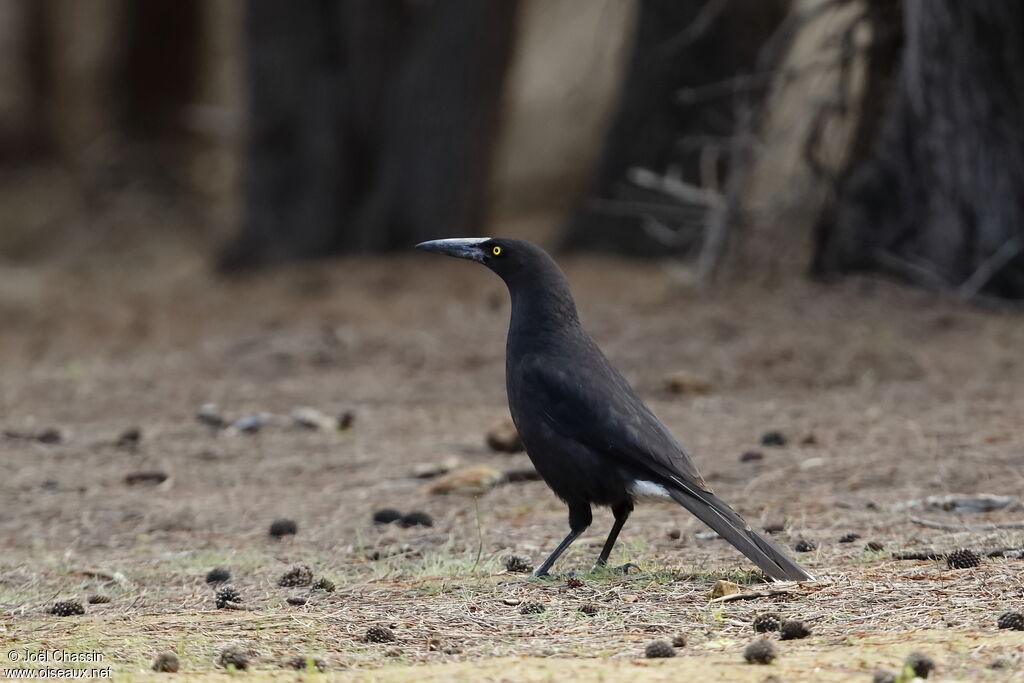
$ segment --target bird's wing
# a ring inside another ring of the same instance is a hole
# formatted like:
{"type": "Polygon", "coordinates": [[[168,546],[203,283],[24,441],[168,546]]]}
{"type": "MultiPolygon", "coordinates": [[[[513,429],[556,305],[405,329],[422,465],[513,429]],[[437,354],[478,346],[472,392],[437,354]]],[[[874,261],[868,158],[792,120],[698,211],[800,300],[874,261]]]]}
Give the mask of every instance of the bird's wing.
{"type": "Polygon", "coordinates": [[[588,368],[571,363],[557,365],[542,357],[534,356],[524,360],[520,368],[525,382],[538,397],[537,406],[542,417],[553,431],[642,471],[652,472],[686,489],[694,486],[706,492],[711,490],[681,446],[658,419],[642,402],[622,376],[601,355],[599,366],[588,368]]]}

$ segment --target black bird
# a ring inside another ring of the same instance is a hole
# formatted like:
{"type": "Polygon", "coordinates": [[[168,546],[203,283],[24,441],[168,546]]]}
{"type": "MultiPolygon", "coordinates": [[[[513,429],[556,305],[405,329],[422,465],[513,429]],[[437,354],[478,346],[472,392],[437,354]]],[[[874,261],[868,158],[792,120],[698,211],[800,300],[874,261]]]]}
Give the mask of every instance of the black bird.
{"type": "Polygon", "coordinates": [[[509,289],[512,306],[506,353],[506,386],[511,415],[536,470],[558,497],[568,505],[570,532],[534,574],[544,576],[557,559],[592,522],[592,504],[611,507],[615,520],[596,565],[605,565],[621,530],[638,499],[653,496],[673,499],[722,536],[774,580],[806,580],[812,577],[772,542],[757,534],[731,507],[715,496],[681,446],[641,400],[581,326],[566,277],[547,252],[528,242],[498,237],[430,240],[417,245],[417,249],[480,262],[501,277],[509,289]]]}

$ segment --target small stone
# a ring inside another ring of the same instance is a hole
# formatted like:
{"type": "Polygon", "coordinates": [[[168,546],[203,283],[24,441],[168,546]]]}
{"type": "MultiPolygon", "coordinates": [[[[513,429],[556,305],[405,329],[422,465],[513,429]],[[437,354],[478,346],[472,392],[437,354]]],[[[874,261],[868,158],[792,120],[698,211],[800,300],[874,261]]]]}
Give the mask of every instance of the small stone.
{"type": "Polygon", "coordinates": [[[907,658],[905,662],[905,667],[909,667],[913,672],[916,677],[924,679],[928,678],[930,673],[935,669],[935,662],[929,655],[919,652],[913,652],[907,658]]]}
{"type": "Polygon", "coordinates": [[[217,567],[212,569],[206,574],[205,581],[208,584],[227,583],[231,578],[231,573],[228,569],[221,567],[217,567]]]}
{"type": "Polygon", "coordinates": [[[141,440],[142,436],[141,430],[136,427],[125,430],[121,433],[115,443],[115,447],[126,449],[133,449],[137,447],[141,440]]]}
{"type": "Polygon", "coordinates": [[[248,668],[251,654],[246,648],[239,644],[231,643],[222,647],[218,653],[216,660],[216,665],[226,669],[245,670],[248,668]]]}
{"type": "Polygon", "coordinates": [[[430,479],[444,475],[460,466],[461,461],[457,456],[453,456],[439,463],[420,463],[414,466],[411,472],[411,476],[418,479],[430,479]]]}
{"type": "Polygon", "coordinates": [[[364,642],[371,643],[382,643],[395,642],[397,639],[393,632],[389,627],[382,625],[374,625],[367,630],[364,636],[364,642]]]}
{"type": "Polygon", "coordinates": [[[278,578],[277,585],[283,587],[299,587],[310,586],[313,582],[313,574],[309,566],[305,565],[295,565],[278,578]]]}
{"type": "Polygon", "coordinates": [[[304,596],[290,596],[286,598],[287,604],[294,606],[302,606],[308,603],[308,598],[304,596]]]}
{"type": "Polygon", "coordinates": [[[50,611],[51,614],[62,617],[85,614],[85,609],[79,600],[66,600],[55,602],[50,611]]]}
{"type": "Polygon", "coordinates": [[[314,408],[308,407],[298,407],[293,410],[291,414],[292,421],[296,427],[313,430],[331,431],[337,429],[338,424],[336,419],[330,417],[319,411],[314,408]]]}
{"type": "Polygon", "coordinates": [[[226,609],[230,604],[234,604],[242,602],[242,598],[239,591],[233,586],[229,585],[225,585],[215,592],[215,603],[218,609],[226,609]]]}
{"type": "Polygon", "coordinates": [[[763,434],[760,441],[762,446],[771,447],[783,447],[787,444],[787,440],[785,436],[781,431],[775,430],[770,430],[763,434]]]}
{"type": "Polygon", "coordinates": [[[668,658],[676,656],[675,650],[671,644],[664,640],[655,640],[648,644],[645,649],[645,658],[668,658]]]}
{"type": "Polygon", "coordinates": [[[802,553],[814,551],[817,547],[816,543],[807,539],[799,539],[794,545],[793,547],[796,552],[800,552],[802,553]]]}
{"type": "Polygon", "coordinates": [[[93,594],[88,596],[87,601],[90,604],[105,604],[109,603],[113,600],[110,596],[99,594],[93,594]]]}
{"type": "Polygon", "coordinates": [[[875,541],[869,541],[865,546],[865,550],[872,552],[880,552],[884,550],[884,546],[881,542],[875,541]]]}
{"type": "Polygon", "coordinates": [[[1024,631],[1024,613],[1018,612],[1006,612],[999,616],[997,620],[997,627],[1000,629],[1007,629],[1020,631],[1024,631]]]}
{"type": "Polygon", "coordinates": [[[767,665],[773,662],[776,658],[776,651],[773,643],[763,636],[752,641],[745,647],[743,655],[745,660],[749,663],[754,663],[767,665]]]}
{"type": "Polygon", "coordinates": [[[42,444],[52,445],[62,443],[64,440],[62,433],[58,430],[54,428],[48,428],[38,432],[35,436],[35,440],[42,444]]]}
{"type": "Polygon", "coordinates": [[[486,442],[489,448],[496,452],[512,454],[522,452],[524,447],[514,424],[511,419],[506,418],[487,431],[486,438],[486,442]]]}
{"type": "Polygon", "coordinates": [[[503,473],[497,469],[488,465],[476,465],[458,469],[435,479],[425,487],[425,492],[435,495],[459,494],[464,495],[479,495],[492,488],[505,479],[503,473]]]}
{"type": "Polygon", "coordinates": [[[672,642],[673,647],[678,648],[682,648],[686,646],[687,642],[685,635],[679,634],[674,636],[672,642]]]}
{"type": "Polygon", "coordinates": [[[586,603],[579,607],[579,611],[586,616],[590,617],[595,616],[599,612],[599,608],[595,605],[590,603],[586,603]]]}
{"type": "Polygon", "coordinates": [[[180,667],[180,662],[178,657],[174,652],[168,651],[160,654],[155,658],[151,667],[153,671],[165,673],[174,673],[178,671],[180,667]]]}
{"type": "Polygon", "coordinates": [[[896,677],[893,672],[886,670],[879,669],[874,672],[872,679],[873,683],[896,683],[896,677]]]}
{"type": "Polygon", "coordinates": [[[712,382],[705,377],[685,371],[679,371],[666,376],[664,380],[664,386],[667,391],[673,394],[680,395],[705,395],[711,392],[713,387],[712,382]]]}
{"type": "Polygon", "coordinates": [[[227,423],[218,406],[213,403],[206,403],[201,406],[197,412],[196,419],[200,422],[209,426],[219,428],[224,427],[227,423]]]}
{"type": "Polygon", "coordinates": [[[740,462],[749,462],[760,461],[764,459],[764,454],[760,451],[747,451],[742,453],[740,457],[740,462]]]}
{"type": "Polygon", "coordinates": [[[283,665],[285,668],[289,668],[297,670],[315,670],[321,672],[325,672],[328,668],[324,660],[318,657],[295,655],[284,662],[283,665]]]}
{"type": "Polygon", "coordinates": [[[317,590],[327,592],[334,592],[336,589],[334,582],[324,577],[322,577],[311,585],[312,590],[317,590]]]}
{"type": "Polygon", "coordinates": [[[519,613],[525,615],[539,614],[545,611],[544,605],[537,601],[526,601],[520,606],[519,613]]]}
{"type": "Polygon", "coordinates": [[[403,514],[397,510],[390,508],[377,509],[373,514],[373,522],[376,524],[389,524],[399,520],[402,518],[403,514]]]}
{"type": "Polygon", "coordinates": [[[946,557],[948,567],[952,569],[961,569],[974,568],[980,566],[981,562],[981,558],[979,554],[970,549],[963,548],[952,551],[946,557]]]}
{"type": "Polygon", "coordinates": [[[786,620],[781,624],[780,635],[780,640],[788,640],[801,639],[811,635],[811,631],[804,625],[802,621],[796,620],[786,620]]]}
{"type": "Polygon", "coordinates": [[[733,582],[725,580],[717,580],[713,586],[710,593],[710,599],[714,599],[742,592],[741,586],[733,582]]]}
{"type": "Polygon", "coordinates": [[[399,521],[399,525],[404,528],[409,528],[415,526],[433,527],[433,522],[432,517],[428,514],[422,511],[412,511],[402,516],[399,521]]]}
{"type": "Polygon", "coordinates": [[[861,538],[860,534],[854,533],[847,533],[838,540],[839,543],[851,543],[861,538]]]}
{"type": "Polygon", "coordinates": [[[753,630],[757,633],[765,633],[778,631],[782,625],[782,619],[778,614],[772,613],[762,613],[755,616],[751,623],[753,630]]]}
{"type": "Polygon", "coordinates": [[[533,571],[534,567],[529,558],[515,555],[512,555],[505,558],[505,569],[510,573],[529,573],[533,571]]]}
{"type": "Polygon", "coordinates": [[[237,432],[245,434],[254,434],[260,431],[265,424],[269,421],[266,415],[259,413],[254,413],[240,417],[232,424],[231,429],[237,432]]]}
{"type": "Polygon", "coordinates": [[[289,535],[295,535],[297,532],[297,524],[294,520],[286,518],[281,518],[272,522],[267,533],[271,536],[278,539],[289,535]]]}

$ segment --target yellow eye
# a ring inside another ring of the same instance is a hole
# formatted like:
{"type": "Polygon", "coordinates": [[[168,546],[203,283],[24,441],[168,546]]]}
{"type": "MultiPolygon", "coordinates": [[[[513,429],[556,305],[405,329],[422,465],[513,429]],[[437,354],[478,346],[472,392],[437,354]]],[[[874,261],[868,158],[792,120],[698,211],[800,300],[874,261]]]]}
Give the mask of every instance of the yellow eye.
{"type": "Polygon", "coordinates": [[[494,246],[492,250],[493,255],[496,256],[500,255],[502,252],[502,248],[499,246],[494,246]]]}

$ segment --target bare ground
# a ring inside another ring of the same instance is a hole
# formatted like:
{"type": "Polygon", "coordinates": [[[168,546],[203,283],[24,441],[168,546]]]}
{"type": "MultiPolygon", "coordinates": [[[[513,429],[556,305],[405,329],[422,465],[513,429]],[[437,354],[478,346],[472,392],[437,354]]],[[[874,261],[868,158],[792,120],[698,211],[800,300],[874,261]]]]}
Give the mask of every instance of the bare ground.
{"type": "MultiPolygon", "coordinates": [[[[812,539],[818,548],[799,557],[818,578],[774,598],[709,604],[713,580],[728,577],[762,590],[742,557],[672,505],[645,505],[631,518],[613,560],[640,564],[641,573],[585,577],[582,587],[506,574],[502,559],[513,552],[539,562],[566,532],[565,509],[540,482],[505,484],[474,497],[430,495],[411,469],[450,458],[505,470],[528,466],[525,455],[493,455],[484,444],[484,432],[506,415],[502,373],[507,304],[500,281],[468,264],[413,257],[384,261],[334,261],[241,280],[217,280],[188,248],[178,259],[138,253],[136,260],[1,269],[0,428],[30,434],[51,427],[61,431],[61,444],[0,437],[0,636],[8,649],[95,651],[122,677],[143,677],[155,653],[174,648],[188,673],[216,676],[216,649],[232,640],[255,650],[254,669],[271,677],[291,654],[320,656],[339,680],[674,680],[704,676],[728,680],[868,680],[875,667],[895,669],[913,649],[934,655],[939,680],[1009,680],[1022,677],[1024,634],[994,628],[999,613],[1024,607],[1024,559],[988,558],[979,569],[950,570],[942,561],[894,561],[889,551],[1022,546],[1024,530],[951,531],[916,525],[899,505],[929,495],[978,492],[1018,496],[1024,483],[1024,316],[976,309],[878,281],[856,280],[832,287],[803,283],[707,292],[679,291],[657,266],[581,258],[567,262],[586,326],[690,451],[711,484],[756,525],[784,525],[778,539],[812,539]],[[331,415],[353,410],[355,423],[346,431],[309,431],[272,423],[253,436],[219,431],[196,422],[195,411],[213,401],[230,417],[311,406],[331,415]],[[814,634],[805,640],[776,642],[780,657],[767,668],[742,663],[753,614],[769,610],[808,622],[814,634]],[[230,567],[248,610],[218,610],[203,576],[212,566],[230,567]],[[299,562],[337,583],[333,593],[276,587],[277,576],[299,562]],[[427,511],[434,527],[374,526],[370,514],[381,507],[427,511]],[[53,601],[95,593],[114,598],[75,618],[48,615],[53,601]],[[642,660],[647,642],[680,634],[688,641],[673,660],[642,660]],[[709,382],[708,393],[670,394],[664,379],[680,371],[709,382]],[[266,529],[279,516],[296,519],[300,533],[276,542],[266,529]],[[368,627],[390,623],[398,641],[382,645],[361,642],[368,627]],[[170,475],[160,485],[126,484],[126,475],[154,469],[170,475]],[[772,429],[788,437],[786,447],[763,447],[759,438],[772,429]],[[142,436],[136,447],[114,445],[120,433],[137,426],[142,436]],[[541,614],[518,613],[527,599],[546,606],[541,614]],[[293,593],[311,596],[305,607],[284,603],[293,593]],[[764,459],[740,462],[742,452],[761,451],[764,459]],[[578,611],[587,602],[599,608],[593,617],[578,611]],[[837,543],[853,531],[858,542],[837,543]]],[[[612,518],[599,510],[593,529],[558,565],[562,571],[588,569],[612,518]]],[[[981,515],[922,509],[912,514],[954,525],[1024,519],[1020,505],[981,515]]]]}

